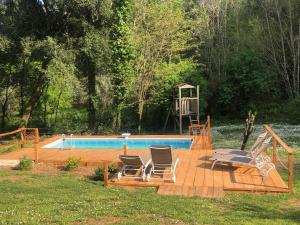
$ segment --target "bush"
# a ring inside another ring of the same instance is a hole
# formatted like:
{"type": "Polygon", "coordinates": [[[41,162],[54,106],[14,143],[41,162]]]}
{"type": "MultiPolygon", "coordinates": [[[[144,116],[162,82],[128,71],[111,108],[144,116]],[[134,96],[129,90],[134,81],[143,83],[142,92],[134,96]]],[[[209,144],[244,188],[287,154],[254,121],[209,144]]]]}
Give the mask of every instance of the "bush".
{"type": "Polygon", "coordinates": [[[99,168],[95,169],[95,173],[94,180],[98,180],[103,181],[104,179],[104,169],[101,167],[97,167],[99,168]]]}
{"type": "Polygon", "coordinates": [[[80,163],[80,158],[77,158],[71,157],[69,158],[68,158],[65,164],[65,170],[67,170],[67,171],[75,169],[79,167],[80,163]]]}
{"type": "MultiPolygon", "coordinates": [[[[94,180],[98,180],[103,181],[104,179],[104,168],[100,167],[99,166],[96,170],[95,168],[95,173],[94,180]]],[[[111,173],[115,173],[117,171],[117,167],[114,165],[110,165],[108,168],[108,172],[111,173]]]]}
{"type": "Polygon", "coordinates": [[[108,167],[108,172],[111,173],[116,173],[117,169],[117,167],[113,164],[108,167]]]}
{"type": "Polygon", "coordinates": [[[250,49],[245,49],[229,57],[225,65],[226,78],[220,85],[215,96],[215,102],[213,106],[215,108],[213,111],[221,115],[231,118],[242,118],[242,115],[246,115],[249,110],[256,111],[260,114],[264,114],[260,110],[262,106],[266,105],[270,102],[276,102],[280,97],[279,85],[276,81],[276,73],[269,68],[261,58],[259,54],[250,49]]]}
{"type": "Polygon", "coordinates": [[[21,158],[19,164],[15,167],[14,168],[14,169],[19,170],[28,170],[32,169],[32,160],[29,159],[24,156],[25,157],[21,158]]]}

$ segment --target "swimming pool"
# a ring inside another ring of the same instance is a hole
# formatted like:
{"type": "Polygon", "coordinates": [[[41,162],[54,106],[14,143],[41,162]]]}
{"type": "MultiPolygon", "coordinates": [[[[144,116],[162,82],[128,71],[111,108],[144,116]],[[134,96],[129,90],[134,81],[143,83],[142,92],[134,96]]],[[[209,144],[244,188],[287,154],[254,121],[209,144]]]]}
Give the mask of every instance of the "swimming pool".
{"type": "Polygon", "coordinates": [[[190,149],[192,144],[192,139],[188,138],[127,138],[129,139],[121,138],[66,138],[62,139],[62,138],[42,147],[44,148],[67,149],[71,148],[78,149],[86,148],[84,149],[109,149],[122,150],[126,142],[128,149],[149,149],[150,145],[170,145],[174,149],[190,149]]]}

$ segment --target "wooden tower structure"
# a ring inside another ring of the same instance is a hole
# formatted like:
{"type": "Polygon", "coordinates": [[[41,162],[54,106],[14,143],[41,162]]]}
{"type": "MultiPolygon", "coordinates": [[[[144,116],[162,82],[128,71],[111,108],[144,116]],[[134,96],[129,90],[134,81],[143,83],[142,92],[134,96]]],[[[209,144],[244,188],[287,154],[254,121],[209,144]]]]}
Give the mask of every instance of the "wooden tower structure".
{"type": "Polygon", "coordinates": [[[190,120],[190,124],[198,124],[200,123],[199,118],[199,101],[200,97],[199,92],[199,85],[195,86],[188,84],[183,83],[178,85],[174,88],[174,93],[173,102],[174,108],[173,110],[175,119],[174,128],[179,127],[179,131],[181,135],[182,133],[182,128],[183,118],[188,116],[190,120]]]}

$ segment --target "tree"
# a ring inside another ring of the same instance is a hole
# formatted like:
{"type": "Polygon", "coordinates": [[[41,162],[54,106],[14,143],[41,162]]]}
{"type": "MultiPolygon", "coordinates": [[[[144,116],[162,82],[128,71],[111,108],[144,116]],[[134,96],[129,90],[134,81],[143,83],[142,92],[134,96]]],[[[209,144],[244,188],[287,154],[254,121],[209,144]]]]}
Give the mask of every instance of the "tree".
{"type": "Polygon", "coordinates": [[[134,88],[132,90],[132,95],[137,103],[138,109],[138,131],[141,132],[141,128],[145,104],[149,96],[149,91],[153,86],[155,76],[160,66],[163,62],[171,62],[174,60],[180,60],[179,53],[187,48],[186,44],[189,33],[187,30],[183,30],[185,25],[183,12],[181,6],[181,1],[149,1],[140,0],[135,1],[134,10],[133,25],[130,39],[130,43],[134,50],[134,62],[133,60],[134,76],[132,82],[134,88]]]}
{"type": "MultiPolygon", "coordinates": [[[[102,33],[96,30],[92,30],[91,32],[86,34],[80,41],[80,45],[78,57],[78,66],[79,66],[81,75],[87,77],[87,87],[88,121],[88,128],[96,132],[97,125],[97,121],[96,116],[98,107],[101,102],[103,103],[104,97],[108,93],[97,93],[97,89],[105,88],[101,90],[109,90],[111,85],[109,80],[110,70],[108,66],[110,63],[110,49],[108,41],[108,33],[106,36],[102,33]],[[100,82],[105,80],[108,82],[100,82]],[[107,87],[103,87],[104,84],[107,87]]],[[[109,104],[109,101],[105,102],[109,104]]]]}
{"type": "Polygon", "coordinates": [[[299,95],[300,83],[300,19],[300,6],[297,1],[293,0],[282,1],[274,0],[265,0],[261,2],[264,10],[264,17],[261,21],[261,28],[263,32],[265,47],[266,58],[276,69],[284,85],[286,93],[289,98],[295,98],[299,95]]]}
{"type": "Polygon", "coordinates": [[[130,81],[133,75],[132,62],[133,58],[133,51],[132,47],[129,42],[129,38],[131,34],[131,25],[133,13],[133,4],[134,4],[132,0],[122,0],[118,1],[115,1],[114,16],[114,20],[113,27],[111,31],[112,47],[112,72],[113,76],[112,79],[112,83],[114,98],[114,110],[113,127],[120,129],[122,122],[122,111],[126,106],[126,101],[128,98],[129,93],[131,89],[130,81]]]}
{"type": "Polygon", "coordinates": [[[0,35],[0,94],[1,92],[0,101],[1,105],[0,105],[2,113],[1,128],[4,129],[5,127],[5,120],[7,116],[7,112],[9,104],[11,100],[12,95],[13,95],[15,90],[14,89],[15,86],[13,80],[14,82],[16,71],[16,67],[14,64],[14,62],[12,54],[12,47],[13,47],[11,42],[7,37],[0,35]]]}
{"type": "MultiPolygon", "coordinates": [[[[52,38],[48,37],[46,40],[36,41],[26,38],[22,40],[22,50],[23,54],[21,55],[20,60],[19,83],[22,103],[21,104],[21,117],[23,122],[22,126],[27,126],[32,113],[35,108],[38,104],[41,98],[48,91],[53,87],[51,85],[49,90],[49,85],[58,84],[54,82],[57,76],[58,76],[62,79],[69,76],[74,76],[74,60],[72,60],[72,54],[67,51],[52,38]]],[[[66,88],[65,91],[69,91],[66,88]]]]}
{"type": "Polygon", "coordinates": [[[221,115],[229,114],[236,118],[235,112],[240,112],[246,114],[251,109],[259,112],[260,109],[268,102],[272,102],[278,95],[278,85],[276,81],[276,76],[272,70],[268,67],[257,53],[248,49],[242,49],[244,51],[229,58],[225,68],[227,75],[223,83],[219,88],[217,94],[218,98],[217,104],[220,109],[221,115]]]}
{"type": "Polygon", "coordinates": [[[253,127],[256,115],[256,112],[252,113],[250,110],[248,113],[248,115],[245,121],[245,126],[243,136],[243,141],[241,146],[241,150],[244,150],[248,141],[249,138],[253,131],[253,127]]]}

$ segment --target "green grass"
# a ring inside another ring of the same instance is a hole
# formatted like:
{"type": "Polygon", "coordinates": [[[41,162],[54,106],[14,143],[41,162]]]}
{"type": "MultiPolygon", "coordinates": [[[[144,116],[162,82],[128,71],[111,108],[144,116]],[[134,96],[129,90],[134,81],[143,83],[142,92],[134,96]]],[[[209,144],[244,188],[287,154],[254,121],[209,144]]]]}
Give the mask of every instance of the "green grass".
{"type": "MultiPolygon", "coordinates": [[[[153,224],[234,224],[240,225],[261,224],[300,224],[300,148],[295,148],[296,157],[295,164],[295,194],[257,194],[247,193],[239,194],[227,193],[223,199],[209,199],[158,195],[155,189],[148,189],[144,188],[132,190],[128,190],[120,188],[104,188],[101,182],[71,175],[67,172],[62,172],[58,175],[44,174],[39,174],[29,171],[0,170],[0,224],[10,225],[25,224],[31,225],[40,224],[153,224]]],[[[226,140],[227,145],[232,144],[230,140],[226,140]]]]}
{"type": "Polygon", "coordinates": [[[154,189],[145,189],[127,190],[120,188],[104,188],[101,182],[92,181],[85,178],[75,177],[63,172],[58,175],[44,174],[38,174],[28,171],[16,171],[0,170],[0,224],[31,224],[96,224],[100,221],[114,221],[114,224],[230,224],[300,224],[300,165],[299,160],[296,165],[296,181],[295,194],[268,194],[258,195],[249,193],[239,194],[226,194],[225,198],[219,199],[209,199],[169,196],[159,196],[154,189]],[[9,179],[13,176],[22,179],[9,179]]]}

